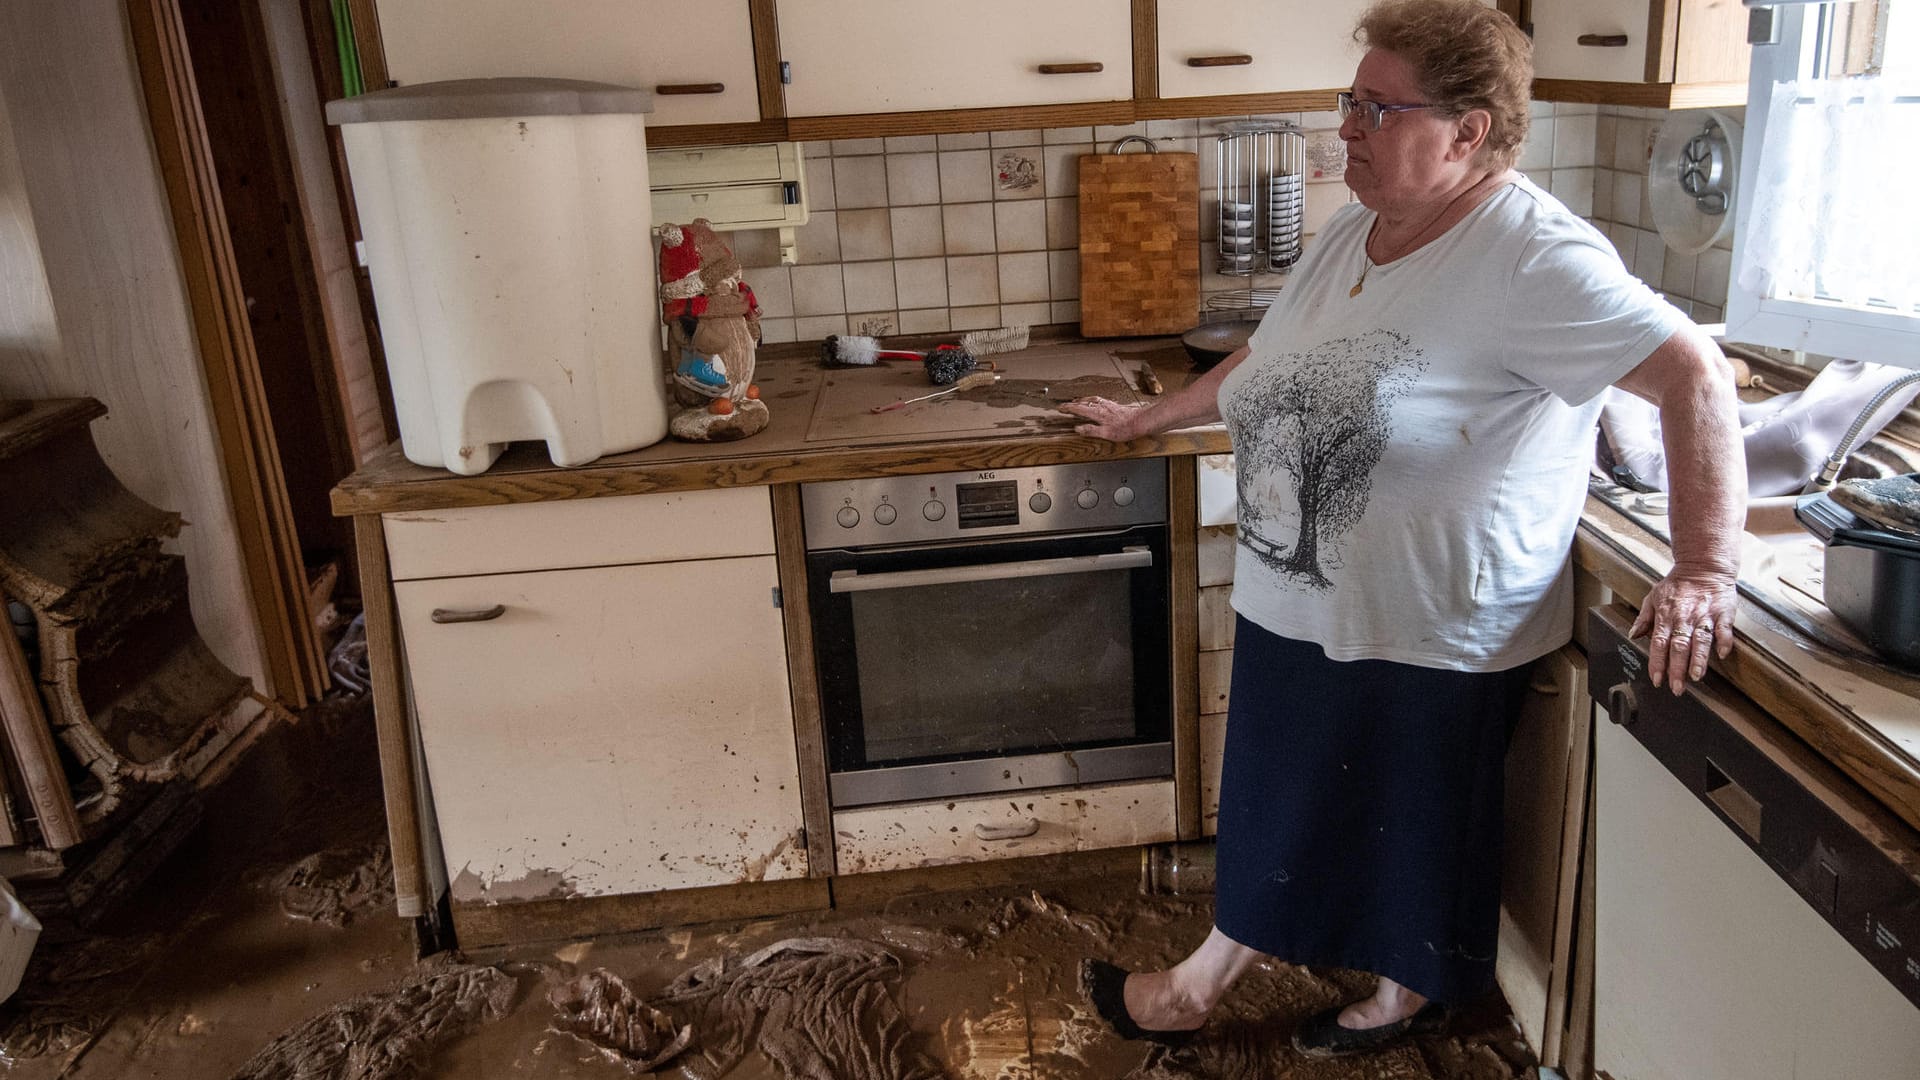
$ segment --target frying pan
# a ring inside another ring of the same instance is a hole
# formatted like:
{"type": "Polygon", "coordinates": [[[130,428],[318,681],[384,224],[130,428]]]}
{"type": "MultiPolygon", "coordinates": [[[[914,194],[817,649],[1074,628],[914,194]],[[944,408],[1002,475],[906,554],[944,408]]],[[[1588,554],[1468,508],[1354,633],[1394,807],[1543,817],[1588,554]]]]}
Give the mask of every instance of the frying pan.
{"type": "Polygon", "coordinates": [[[1182,335],[1182,344],[1194,363],[1196,370],[1206,370],[1246,345],[1264,312],[1256,310],[1222,320],[1204,322],[1182,335]]]}

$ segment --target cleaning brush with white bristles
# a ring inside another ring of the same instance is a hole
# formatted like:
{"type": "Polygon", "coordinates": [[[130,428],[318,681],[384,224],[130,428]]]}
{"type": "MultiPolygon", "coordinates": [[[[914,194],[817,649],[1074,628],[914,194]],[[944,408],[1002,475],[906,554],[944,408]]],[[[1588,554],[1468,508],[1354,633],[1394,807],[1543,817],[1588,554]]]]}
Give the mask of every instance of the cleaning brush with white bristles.
{"type": "Polygon", "coordinates": [[[830,335],[822,341],[822,360],[830,366],[871,366],[882,360],[902,360],[923,361],[923,354],[915,351],[882,349],[877,339],[869,336],[845,335],[830,335]]]}

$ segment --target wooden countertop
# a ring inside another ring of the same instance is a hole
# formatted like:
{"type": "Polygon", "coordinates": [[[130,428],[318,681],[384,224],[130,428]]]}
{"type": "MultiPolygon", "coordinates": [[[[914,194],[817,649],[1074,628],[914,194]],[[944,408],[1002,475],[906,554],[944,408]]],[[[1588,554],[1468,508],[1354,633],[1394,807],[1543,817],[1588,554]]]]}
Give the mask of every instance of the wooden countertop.
{"type": "MultiPolygon", "coordinates": [[[[1743,596],[1737,618],[1735,651],[1724,661],[1712,660],[1712,668],[1908,824],[1920,830],[1920,677],[1857,661],[1824,646],[1743,596]]],[[[1604,501],[1590,496],[1575,542],[1575,561],[1625,600],[1638,607],[1654,581],[1672,567],[1669,546],[1604,501]]]]}
{"type": "MultiPolygon", "coordinates": [[[[812,355],[780,355],[797,350],[769,350],[756,379],[772,412],[769,427],[748,439],[729,443],[685,443],[670,439],[637,451],[604,457],[584,466],[564,468],[553,465],[540,444],[516,444],[486,473],[468,477],[407,462],[396,441],[339,484],[330,495],[333,513],[340,516],[876,476],[1227,452],[1230,448],[1224,428],[1218,425],[1180,430],[1120,445],[1073,435],[1068,417],[1009,426],[1004,434],[863,439],[836,444],[809,441],[809,426],[829,373],[812,355]]],[[[1051,342],[994,358],[1012,366],[1024,356],[1120,355],[1130,369],[1149,362],[1169,393],[1196,377],[1176,338],[1051,342]]]]}

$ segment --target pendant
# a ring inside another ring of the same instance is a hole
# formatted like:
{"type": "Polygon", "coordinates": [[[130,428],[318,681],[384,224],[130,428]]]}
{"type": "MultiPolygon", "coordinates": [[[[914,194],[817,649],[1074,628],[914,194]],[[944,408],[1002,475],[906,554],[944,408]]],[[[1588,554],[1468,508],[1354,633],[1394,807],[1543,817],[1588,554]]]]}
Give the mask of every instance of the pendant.
{"type": "Polygon", "coordinates": [[[1357,297],[1362,292],[1364,277],[1361,281],[1357,281],[1355,285],[1350,289],[1349,296],[1351,298],[1357,297]]]}

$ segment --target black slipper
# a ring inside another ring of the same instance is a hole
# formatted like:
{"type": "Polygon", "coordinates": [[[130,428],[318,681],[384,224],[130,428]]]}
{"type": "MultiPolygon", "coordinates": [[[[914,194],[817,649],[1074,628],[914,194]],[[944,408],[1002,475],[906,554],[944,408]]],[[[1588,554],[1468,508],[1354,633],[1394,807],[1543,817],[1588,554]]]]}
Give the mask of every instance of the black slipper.
{"type": "Polygon", "coordinates": [[[1315,1014],[1300,1023],[1292,1037],[1292,1045],[1297,1052],[1308,1057],[1329,1057],[1380,1050],[1410,1036],[1436,1033],[1444,1029],[1448,1019],[1447,1007],[1435,1002],[1430,1002],[1415,1013],[1396,1022],[1363,1029],[1348,1028],[1339,1024],[1338,1019],[1345,1006],[1337,1006],[1315,1014]]]}
{"type": "Polygon", "coordinates": [[[1192,1040],[1199,1030],[1158,1030],[1142,1028],[1136,1023],[1127,1009],[1124,999],[1124,984],[1129,974],[1127,970],[1101,960],[1088,958],[1082,960],[1079,971],[1080,990],[1099,1016],[1122,1038],[1132,1040],[1145,1040],[1168,1046],[1184,1045],[1192,1040]]]}

